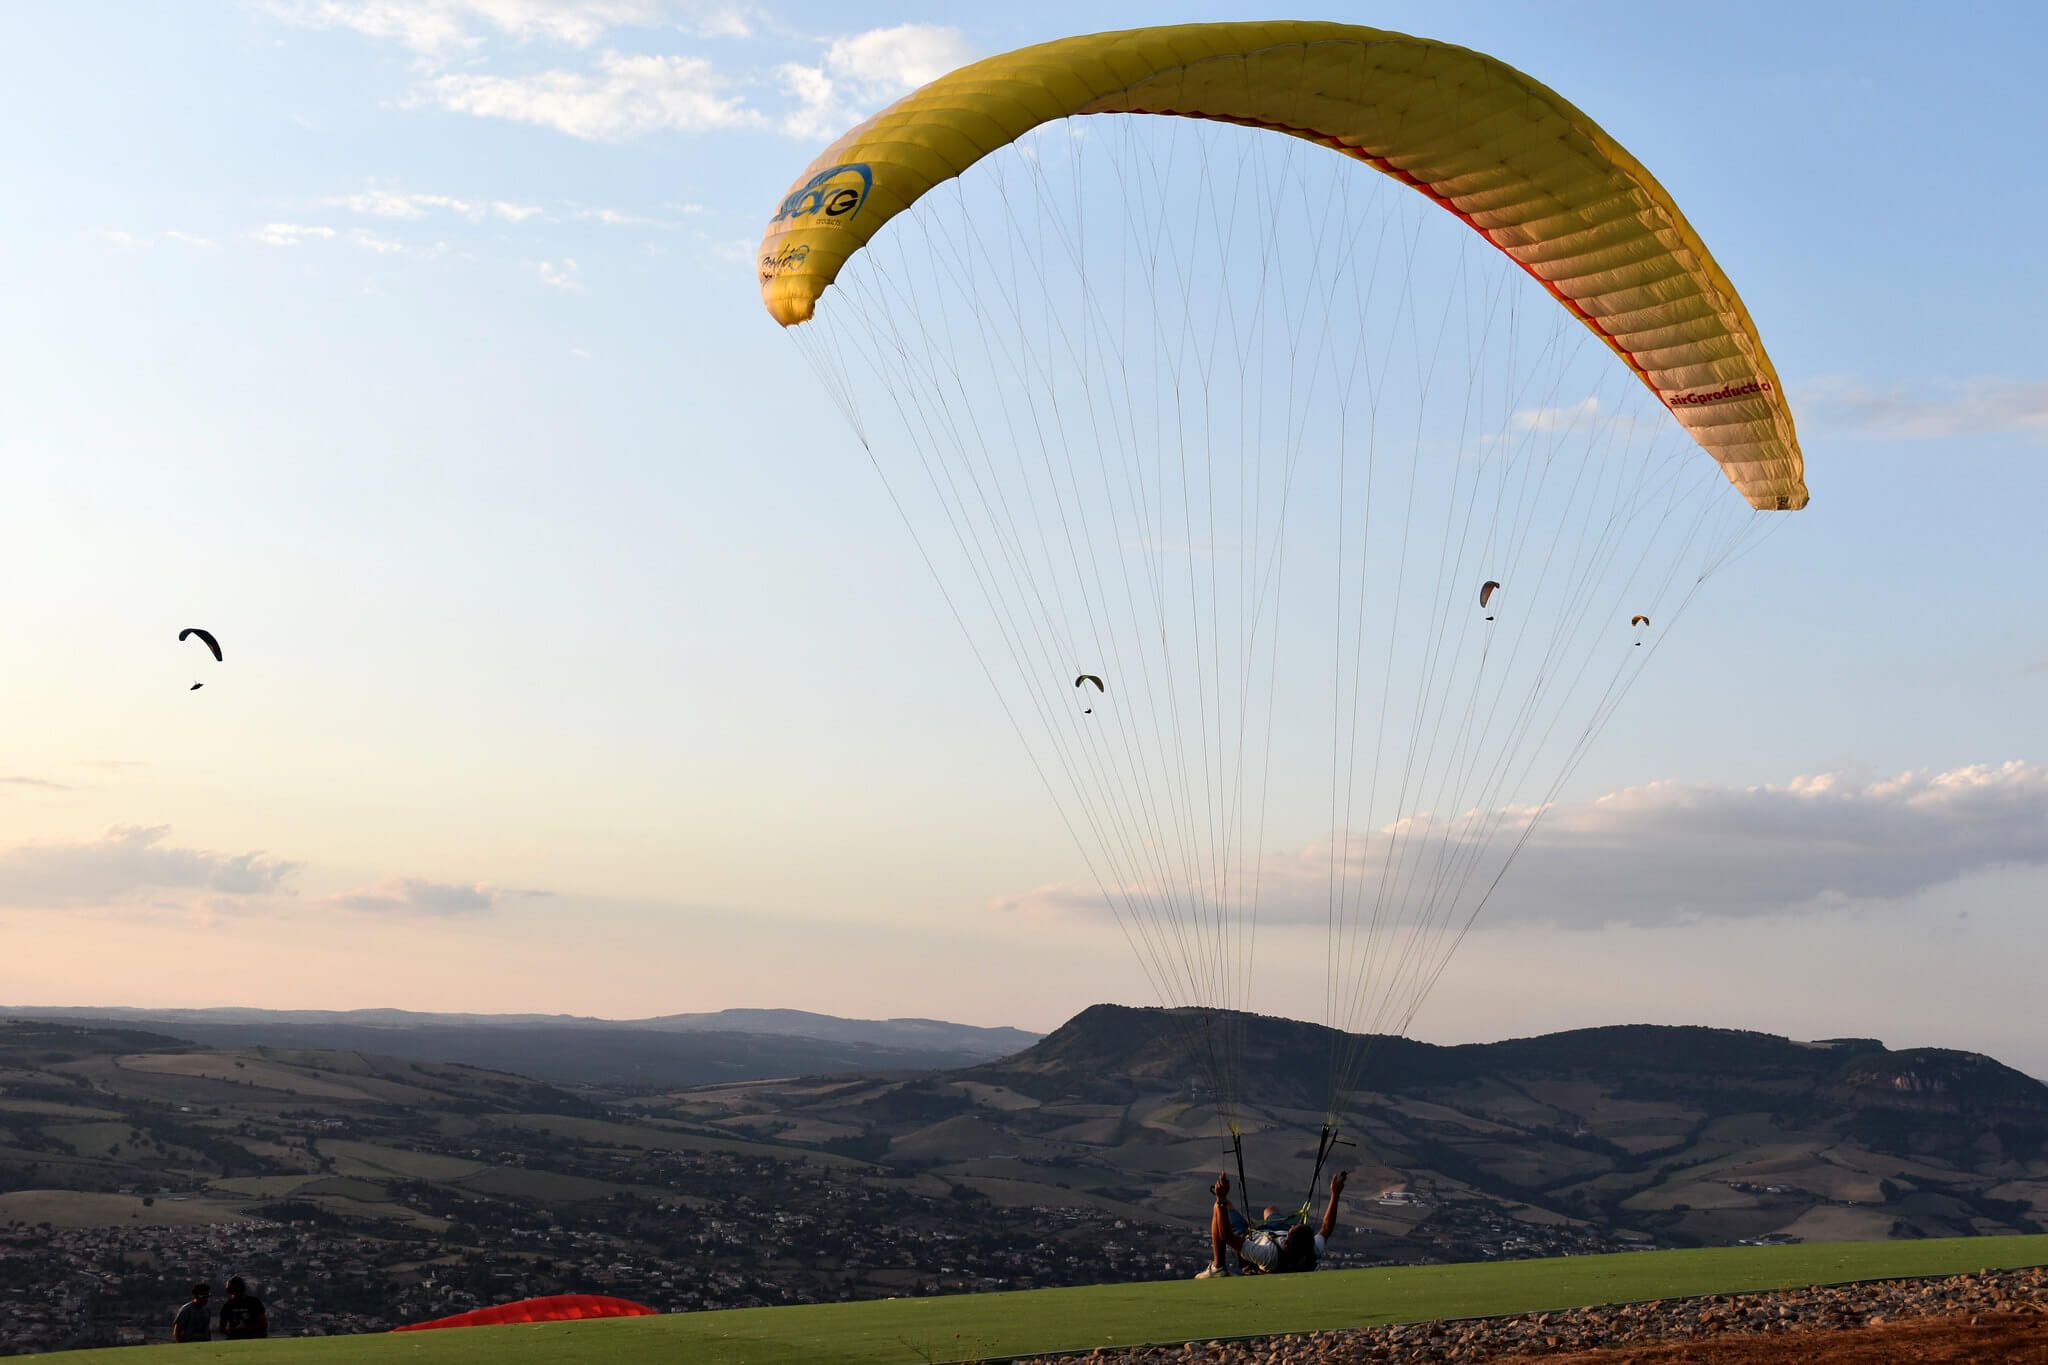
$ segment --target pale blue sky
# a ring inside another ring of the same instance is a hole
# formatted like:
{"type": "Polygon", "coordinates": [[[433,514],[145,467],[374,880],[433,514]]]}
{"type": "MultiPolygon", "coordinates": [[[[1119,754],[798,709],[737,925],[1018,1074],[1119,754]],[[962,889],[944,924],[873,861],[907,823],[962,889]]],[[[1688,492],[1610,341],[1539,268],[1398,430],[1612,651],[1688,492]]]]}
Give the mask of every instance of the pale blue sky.
{"type": "MultiPolygon", "coordinates": [[[[1049,1026],[1094,998],[1147,998],[1117,939],[1086,923],[1031,924],[989,905],[1076,875],[1071,851],[867,466],[756,297],[751,248],[786,183],[834,133],[940,65],[1097,27],[1301,13],[1272,5],[689,5],[647,0],[286,0],[212,6],[15,4],[0,12],[0,474],[0,605],[11,641],[0,709],[0,931],[32,949],[0,964],[0,1001],[554,1009],[613,1014],[771,1004],[1049,1026]],[[229,659],[198,695],[176,630],[217,629],[229,659]],[[261,946],[241,977],[210,966],[222,932],[261,946]]],[[[1740,791],[1828,773],[1907,823],[1848,836],[1925,843],[1929,865],[1819,911],[1830,876],[1678,924],[1556,932],[1500,924],[1471,942],[1418,1029],[1445,1038],[1650,1017],[1982,1047],[2048,1072],[2008,1001],[2048,963],[2048,776],[2048,629],[2033,602],[2048,565],[2040,511],[2048,485],[2048,274],[2031,265],[2048,103],[2035,71],[2048,31],[2039,7],[1725,6],[1715,10],[1390,3],[1334,16],[1476,46],[1559,88],[1650,165],[1712,246],[1758,320],[1800,418],[1814,503],[1715,587],[1572,783],[1573,801],[1660,781],[1740,791]],[[1984,784],[1999,802],[1914,826],[1946,788],[1863,789],[1871,779],[2020,762],[1984,784]]]]}

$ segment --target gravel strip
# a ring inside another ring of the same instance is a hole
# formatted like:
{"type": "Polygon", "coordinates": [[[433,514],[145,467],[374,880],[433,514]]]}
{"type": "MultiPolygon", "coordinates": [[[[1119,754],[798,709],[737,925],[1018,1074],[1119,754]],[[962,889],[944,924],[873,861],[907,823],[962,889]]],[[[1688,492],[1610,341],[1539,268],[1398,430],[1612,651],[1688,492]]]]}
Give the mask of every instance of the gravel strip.
{"type": "Polygon", "coordinates": [[[1475,1365],[1629,1346],[1879,1326],[1903,1320],[1941,1316],[1967,1319],[1989,1314],[2038,1314],[2048,1322],[2048,1267],[1929,1279],[1895,1280],[1563,1310],[1506,1317],[1426,1322],[1235,1341],[1208,1341],[1036,1358],[1025,1365],[1073,1365],[1077,1359],[1125,1365],[1181,1365],[1198,1359],[1208,1365],[1363,1365],[1388,1361],[1408,1365],[1475,1365]]]}

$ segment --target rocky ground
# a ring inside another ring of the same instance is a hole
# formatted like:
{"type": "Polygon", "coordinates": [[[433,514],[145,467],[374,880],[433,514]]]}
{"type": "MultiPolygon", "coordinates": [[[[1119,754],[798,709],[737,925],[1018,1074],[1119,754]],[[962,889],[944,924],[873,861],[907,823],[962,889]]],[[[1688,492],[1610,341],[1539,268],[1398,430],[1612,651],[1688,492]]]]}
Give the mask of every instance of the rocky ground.
{"type": "Polygon", "coordinates": [[[1904,1280],[1632,1304],[1486,1319],[1433,1322],[1249,1340],[1095,1352],[1081,1359],[1119,1365],[1337,1365],[1646,1365],[1685,1362],[1718,1365],[1916,1361],[2048,1364],[2048,1267],[1924,1280],[1904,1280]]]}
{"type": "Polygon", "coordinates": [[[1871,1327],[1790,1332],[1773,1335],[1739,1335],[1716,1339],[1571,1353],[1496,1357],[1496,1365],[1541,1361],[1545,1365],[1809,1365],[1896,1365],[1899,1361],[1921,1365],[2043,1365],[2048,1362],[2048,1323],[2040,1315],[2001,1313],[1934,1317],[1871,1327]]]}

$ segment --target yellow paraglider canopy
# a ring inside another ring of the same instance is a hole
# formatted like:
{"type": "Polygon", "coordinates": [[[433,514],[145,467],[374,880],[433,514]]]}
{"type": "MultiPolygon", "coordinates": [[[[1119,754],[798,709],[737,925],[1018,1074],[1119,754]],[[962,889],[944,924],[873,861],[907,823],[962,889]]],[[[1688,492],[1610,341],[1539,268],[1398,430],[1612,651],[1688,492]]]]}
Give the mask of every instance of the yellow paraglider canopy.
{"type": "Polygon", "coordinates": [[[1359,26],[1320,22],[1264,21],[1166,26],[1063,39],[990,58],[942,76],[839,138],[798,175],[767,227],[757,261],[763,301],[785,327],[807,321],[846,261],[923,194],[1044,123],[1079,114],[1171,114],[1271,129],[1329,147],[1413,186],[1493,242],[1623,359],[1758,509],[1791,511],[1808,501],[1794,425],[1775,371],[1740,297],[1671,198],[1646,169],[1581,111],[1539,82],[1492,58],[1452,45],[1359,26]]]}

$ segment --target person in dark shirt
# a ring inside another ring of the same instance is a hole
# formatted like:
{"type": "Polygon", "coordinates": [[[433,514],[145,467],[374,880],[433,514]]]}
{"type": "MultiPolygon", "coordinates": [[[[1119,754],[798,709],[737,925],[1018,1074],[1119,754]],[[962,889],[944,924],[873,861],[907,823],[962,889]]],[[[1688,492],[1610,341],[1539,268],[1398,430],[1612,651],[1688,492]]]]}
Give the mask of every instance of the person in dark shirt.
{"type": "Polygon", "coordinates": [[[268,1337],[267,1313],[261,1300],[248,1292],[245,1280],[238,1275],[227,1280],[227,1296],[219,1311],[219,1331],[224,1340],[254,1339],[268,1337]]]}
{"type": "Polygon", "coordinates": [[[201,1281],[190,1287],[191,1299],[178,1310],[172,1328],[172,1342],[177,1343],[208,1342],[210,1338],[208,1319],[208,1301],[211,1286],[201,1281]]]}

